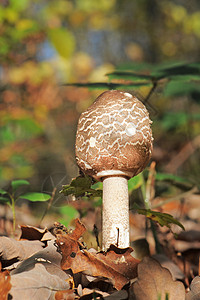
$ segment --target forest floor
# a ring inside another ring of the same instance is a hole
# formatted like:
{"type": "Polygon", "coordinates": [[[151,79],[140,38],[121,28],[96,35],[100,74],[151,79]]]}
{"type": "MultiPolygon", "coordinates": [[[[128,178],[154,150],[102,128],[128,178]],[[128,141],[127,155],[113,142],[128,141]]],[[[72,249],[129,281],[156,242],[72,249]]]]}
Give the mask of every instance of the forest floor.
{"type": "MultiPolygon", "coordinates": [[[[97,237],[92,230],[94,224],[99,218],[100,211],[90,209],[87,215],[81,221],[77,218],[72,223],[71,229],[67,228],[56,220],[54,215],[47,215],[40,226],[29,208],[25,206],[17,209],[17,224],[24,224],[17,228],[13,236],[12,231],[12,222],[9,209],[5,209],[5,205],[0,207],[1,218],[0,229],[1,234],[0,241],[1,262],[0,285],[0,291],[1,299],[26,300],[54,299],[58,300],[65,299],[115,299],[121,300],[125,299],[146,300],[193,300],[200,299],[200,276],[199,258],[200,252],[199,195],[192,194],[184,199],[182,204],[171,203],[165,206],[165,212],[177,213],[177,204],[181,212],[181,221],[186,231],[178,230],[174,224],[171,229],[155,225],[157,242],[155,244],[155,237],[150,230],[146,230],[146,220],[144,216],[130,212],[130,223],[131,247],[122,250],[113,245],[104,253],[97,244],[97,237]]],[[[76,202],[75,207],[81,204],[76,202]]]]}

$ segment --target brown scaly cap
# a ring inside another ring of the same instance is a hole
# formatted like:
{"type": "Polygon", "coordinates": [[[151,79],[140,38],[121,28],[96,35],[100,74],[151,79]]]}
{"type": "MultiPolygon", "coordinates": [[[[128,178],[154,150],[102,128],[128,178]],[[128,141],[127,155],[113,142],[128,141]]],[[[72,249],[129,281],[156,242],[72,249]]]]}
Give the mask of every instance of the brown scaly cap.
{"type": "Polygon", "coordinates": [[[127,173],[129,177],[135,176],[145,168],[151,158],[152,148],[152,132],[150,126],[151,122],[149,118],[149,114],[145,106],[135,97],[128,93],[115,90],[103,92],[90,107],[86,111],[82,113],[79,119],[76,140],[76,157],[77,163],[83,172],[98,179],[97,173],[104,171],[111,170],[121,171],[127,173]]]}

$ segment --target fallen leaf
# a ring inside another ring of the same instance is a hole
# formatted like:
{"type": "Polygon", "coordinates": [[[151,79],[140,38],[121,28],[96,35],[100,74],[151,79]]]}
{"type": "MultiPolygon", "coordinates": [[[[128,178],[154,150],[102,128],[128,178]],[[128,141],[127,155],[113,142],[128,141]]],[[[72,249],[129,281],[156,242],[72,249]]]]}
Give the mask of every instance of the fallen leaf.
{"type": "Polygon", "coordinates": [[[82,222],[79,219],[75,219],[75,226],[76,226],[72,233],[69,234],[71,238],[78,241],[78,240],[83,234],[86,230],[86,228],[82,222]]]}
{"type": "Polygon", "coordinates": [[[20,239],[23,240],[21,239],[32,240],[41,240],[45,233],[47,232],[47,228],[42,229],[32,226],[24,225],[22,225],[20,226],[21,230],[21,234],[20,239]]]}
{"type": "Polygon", "coordinates": [[[190,290],[186,295],[186,296],[185,300],[199,300],[200,298],[200,277],[198,276],[196,276],[192,281],[190,285],[190,290]]]}
{"type": "Polygon", "coordinates": [[[60,248],[62,252],[62,261],[66,260],[69,256],[73,258],[76,254],[79,249],[79,246],[81,246],[81,243],[78,242],[79,239],[85,231],[86,230],[85,226],[81,223],[79,219],[75,219],[75,224],[76,226],[73,232],[65,234],[61,233],[59,233],[56,235],[57,239],[56,242],[60,248]]]}
{"type": "Polygon", "coordinates": [[[176,264],[166,256],[162,254],[156,254],[152,256],[152,257],[160,263],[162,267],[163,267],[169,270],[172,275],[173,280],[180,279],[178,280],[183,280],[185,276],[184,274],[176,264]]]}
{"type": "Polygon", "coordinates": [[[29,271],[22,272],[11,276],[11,281],[12,287],[10,291],[11,296],[16,300],[29,299],[33,300],[44,299],[49,299],[55,295],[57,291],[62,290],[66,290],[70,288],[70,284],[64,280],[60,278],[54,274],[54,275],[49,274],[43,265],[38,263],[34,268],[29,271]]]}
{"type": "Polygon", "coordinates": [[[50,241],[51,240],[55,240],[55,236],[49,231],[47,231],[47,233],[46,231],[41,239],[42,242],[50,241]]]}
{"type": "Polygon", "coordinates": [[[82,290],[82,294],[80,298],[81,299],[94,299],[94,294],[97,298],[99,296],[101,297],[105,297],[101,299],[103,299],[107,296],[109,296],[109,294],[108,293],[93,289],[85,288],[82,290]]]}
{"type": "Polygon", "coordinates": [[[2,236],[4,237],[0,237],[0,252],[1,260],[4,266],[4,264],[9,265],[9,261],[13,260],[14,259],[19,260],[23,260],[37,252],[43,249],[44,244],[42,242],[38,241],[26,241],[28,240],[22,241],[16,241],[15,239],[6,237],[2,236]]]}
{"type": "Polygon", "coordinates": [[[91,253],[84,249],[80,250],[80,245],[78,240],[85,229],[78,220],[76,223],[76,227],[72,234],[67,234],[63,235],[59,234],[56,241],[62,253],[62,257],[61,266],[63,270],[67,270],[71,269],[74,274],[81,272],[84,274],[96,277],[104,277],[110,279],[114,286],[119,290],[131,279],[135,278],[137,275],[137,266],[139,261],[133,258],[131,254],[134,250],[132,248],[120,249],[112,245],[108,251],[103,253],[91,253]]]}
{"type": "Polygon", "coordinates": [[[187,241],[189,242],[200,241],[200,232],[199,230],[191,229],[192,230],[184,231],[180,232],[177,238],[178,240],[187,241]]]}
{"type": "Polygon", "coordinates": [[[63,291],[60,291],[56,292],[55,296],[55,300],[73,300],[77,299],[76,294],[75,295],[74,290],[67,290],[63,291]]]}
{"type": "Polygon", "coordinates": [[[81,272],[88,275],[93,276],[98,276],[110,278],[113,277],[116,279],[117,277],[119,281],[123,282],[123,283],[122,287],[128,281],[122,276],[118,275],[117,272],[112,272],[112,268],[107,266],[103,262],[99,261],[99,265],[98,266],[98,261],[94,255],[90,253],[86,250],[80,250],[77,242],[76,241],[65,236],[59,236],[57,240],[57,243],[62,253],[62,257],[61,266],[63,270],[67,270],[71,269],[72,270],[74,274],[81,272]],[[105,270],[106,274],[101,274],[103,273],[101,269],[105,270]]]}
{"type": "Polygon", "coordinates": [[[107,300],[123,300],[128,299],[128,292],[125,290],[122,290],[115,292],[110,295],[104,298],[107,300]]]}
{"type": "Polygon", "coordinates": [[[6,300],[8,299],[8,295],[11,288],[10,277],[9,273],[6,270],[5,272],[1,272],[0,275],[0,292],[1,300],[6,300]]]}
{"type": "Polygon", "coordinates": [[[139,238],[141,239],[138,239],[130,242],[132,243],[130,244],[134,251],[133,253],[133,257],[137,259],[141,260],[146,256],[150,256],[150,250],[148,241],[144,238],[139,238]]]}
{"type": "Polygon", "coordinates": [[[107,252],[100,252],[93,255],[97,258],[97,259],[102,261],[124,276],[129,280],[137,277],[137,266],[140,261],[134,258],[133,256],[134,250],[130,247],[123,249],[121,249],[115,246],[116,245],[111,245],[107,252]]]}
{"type": "Polygon", "coordinates": [[[166,299],[166,295],[168,295],[168,300],[181,300],[185,299],[185,290],[184,285],[180,282],[173,281],[171,273],[166,269],[161,266],[157,261],[149,257],[145,257],[142,262],[138,266],[138,277],[137,281],[132,284],[132,289],[134,297],[134,300],[155,300],[159,299],[164,300],[166,299]]]}
{"type": "Polygon", "coordinates": [[[55,275],[65,280],[68,280],[70,276],[63,271],[60,266],[61,261],[62,257],[60,253],[57,250],[56,246],[54,245],[54,241],[50,241],[47,247],[40,251],[36,253],[32,256],[25,260],[19,265],[17,267],[15,270],[11,271],[11,275],[18,274],[23,272],[28,271],[34,268],[37,263],[42,264],[50,274],[55,275]]]}

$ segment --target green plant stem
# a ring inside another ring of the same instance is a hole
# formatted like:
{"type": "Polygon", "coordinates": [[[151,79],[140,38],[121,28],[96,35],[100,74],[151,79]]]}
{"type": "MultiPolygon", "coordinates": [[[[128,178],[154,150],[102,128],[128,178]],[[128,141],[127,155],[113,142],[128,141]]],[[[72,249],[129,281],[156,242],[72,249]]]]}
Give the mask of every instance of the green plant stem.
{"type": "MultiPolygon", "coordinates": [[[[143,181],[141,188],[145,209],[150,209],[151,207],[150,199],[149,198],[147,194],[147,189],[145,183],[144,177],[142,173],[142,183],[143,181]]],[[[150,225],[153,236],[155,243],[156,252],[159,253],[163,252],[162,251],[161,248],[157,235],[155,225],[153,221],[151,219],[150,221],[150,225]]]]}
{"type": "Polygon", "coordinates": [[[155,245],[156,253],[158,254],[162,253],[162,248],[159,241],[156,231],[155,225],[153,221],[151,219],[150,222],[151,229],[155,243],[155,245]]]}
{"type": "Polygon", "coordinates": [[[10,195],[11,202],[11,206],[13,217],[13,235],[15,233],[16,225],[16,221],[15,206],[15,200],[13,196],[13,195],[10,194],[9,197],[10,195]]]}

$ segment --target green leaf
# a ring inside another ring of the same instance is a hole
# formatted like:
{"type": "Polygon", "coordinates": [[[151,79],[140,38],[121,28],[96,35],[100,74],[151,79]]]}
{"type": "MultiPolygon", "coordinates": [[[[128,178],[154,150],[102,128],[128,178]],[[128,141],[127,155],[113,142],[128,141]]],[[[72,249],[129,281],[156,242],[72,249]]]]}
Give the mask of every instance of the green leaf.
{"type": "Polygon", "coordinates": [[[150,75],[143,74],[139,74],[134,72],[126,71],[117,71],[110,73],[106,74],[110,80],[114,79],[118,79],[129,80],[136,81],[145,80],[147,82],[152,80],[152,76],[150,75]]]}
{"type": "Polygon", "coordinates": [[[100,89],[106,90],[115,89],[134,89],[139,88],[143,86],[152,86],[152,83],[150,82],[140,82],[125,84],[112,83],[102,82],[97,82],[95,83],[79,83],[61,84],[64,86],[68,86],[85,87],[91,89],[89,90],[100,89]]]}
{"type": "Polygon", "coordinates": [[[186,125],[189,119],[190,115],[188,113],[180,112],[168,112],[167,114],[166,112],[162,119],[162,127],[166,130],[172,130],[177,129],[177,127],[181,126],[186,125]]]}
{"type": "Polygon", "coordinates": [[[102,194],[101,197],[98,198],[96,202],[95,200],[93,204],[94,206],[95,207],[101,207],[102,205],[102,194]]]}
{"type": "Polygon", "coordinates": [[[91,89],[91,90],[96,89],[103,89],[101,90],[110,89],[115,89],[118,84],[115,84],[103,82],[97,82],[93,83],[77,83],[61,84],[64,86],[68,86],[85,87],[91,89]]]}
{"type": "Polygon", "coordinates": [[[163,181],[171,181],[184,183],[188,183],[188,180],[187,179],[180,176],[175,175],[173,174],[165,173],[161,173],[157,172],[156,175],[156,180],[163,181]]]}
{"type": "Polygon", "coordinates": [[[10,199],[2,196],[0,196],[0,202],[10,202],[10,199]]]}
{"type": "Polygon", "coordinates": [[[184,76],[191,76],[191,79],[195,77],[193,76],[200,76],[200,63],[182,64],[176,64],[178,63],[166,68],[162,68],[161,66],[160,70],[158,67],[157,71],[153,72],[152,71],[152,75],[156,77],[158,79],[167,78],[169,79],[174,78],[179,76],[183,77],[184,76]]]}
{"type": "Polygon", "coordinates": [[[158,211],[153,211],[149,209],[142,209],[137,207],[139,206],[135,205],[134,206],[139,214],[145,215],[145,216],[153,221],[157,222],[161,227],[166,226],[171,229],[171,224],[173,224],[177,225],[183,229],[184,230],[185,230],[184,226],[177,220],[171,215],[166,213],[156,212],[158,211]]]}
{"type": "Polygon", "coordinates": [[[116,71],[132,71],[136,72],[137,71],[141,72],[141,71],[143,72],[150,71],[154,69],[155,69],[155,65],[153,64],[152,64],[145,62],[139,62],[141,63],[135,62],[127,62],[129,63],[124,63],[118,66],[117,65],[116,71]]]}
{"type": "Polygon", "coordinates": [[[0,194],[3,195],[4,195],[8,193],[6,190],[2,189],[0,189],[0,194]]]}
{"type": "Polygon", "coordinates": [[[64,185],[62,190],[60,191],[66,196],[73,194],[77,197],[84,195],[87,190],[90,189],[90,188],[92,184],[92,178],[88,176],[83,176],[85,177],[79,176],[78,177],[72,180],[70,184],[71,185],[64,185]]]}
{"type": "Polygon", "coordinates": [[[73,206],[68,205],[60,207],[59,211],[62,216],[63,216],[62,220],[59,221],[63,224],[63,220],[64,220],[64,224],[67,228],[70,225],[71,221],[79,216],[79,213],[73,206]]]}
{"type": "Polygon", "coordinates": [[[48,201],[51,197],[51,195],[44,193],[40,193],[30,192],[22,195],[20,195],[20,198],[28,200],[32,202],[38,202],[36,201],[43,202],[48,201]]]}
{"type": "Polygon", "coordinates": [[[83,176],[76,177],[78,178],[73,179],[70,185],[64,185],[62,190],[60,191],[66,196],[73,195],[76,197],[84,196],[91,197],[89,196],[96,197],[101,197],[102,193],[102,190],[96,190],[91,187],[93,183],[93,179],[91,177],[87,176],[81,177],[83,176]]]}
{"type": "Polygon", "coordinates": [[[24,185],[30,185],[30,183],[26,180],[22,180],[24,179],[20,180],[13,180],[11,183],[12,189],[14,193],[19,187],[20,187],[24,185]]]}
{"type": "Polygon", "coordinates": [[[97,182],[96,182],[91,186],[93,190],[94,188],[95,190],[98,189],[102,190],[103,188],[103,183],[99,181],[97,182]]]}
{"type": "Polygon", "coordinates": [[[166,97],[170,97],[173,96],[173,97],[185,95],[189,95],[193,96],[193,94],[200,93],[200,87],[198,82],[198,84],[194,82],[188,82],[180,80],[174,80],[167,83],[164,89],[164,94],[166,97]]]}
{"type": "Polygon", "coordinates": [[[65,28],[52,28],[48,30],[48,35],[51,42],[59,54],[63,57],[67,59],[72,55],[75,49],[75,39],[72,33],[65,28]]]}
{"type": "Polygon", "coordinates": [[[157,181],[163,181],[171,183],[171,184],[180,188],[185,189],[187,190],[192,188],[193,184],[192,182],[191,182],[187,179],[180,176],[174,175],[175,174],[161,173],[157,172],[155,177],[157,181]]]}
{"type": "Polygon", "coordinates": [[[128,184],[128,188],[130,194],[133,190],[134,190],[138,189],[143,183],[143,176],[141,173],[136,176],[130,179],[129,178],[128,184]]]}

